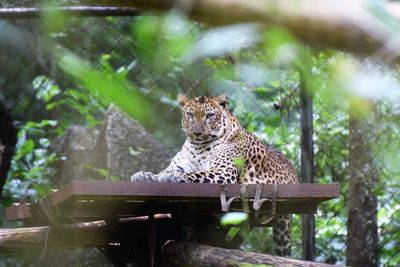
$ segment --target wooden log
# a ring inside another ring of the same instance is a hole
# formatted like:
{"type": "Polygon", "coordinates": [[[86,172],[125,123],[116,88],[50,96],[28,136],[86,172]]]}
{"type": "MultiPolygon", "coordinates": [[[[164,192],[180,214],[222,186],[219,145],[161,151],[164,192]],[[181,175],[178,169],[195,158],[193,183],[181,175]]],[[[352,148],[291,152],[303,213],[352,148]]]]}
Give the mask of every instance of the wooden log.
{"type": "Polygon", "coordinates": [[[269,255],[245,252],[237,250],[231,250],[186,242],[174,241],[169,241],[163,245],[163,255],[165,262],[165,266],[200,267],[233,267],[261,265],[269,266],[314,267],[324,267],[333,266],[333,265],[297,260],[269,255]]]}
{"type": "Polygon", "coordinates": [[[46,226],[38,227],[29,227],[10,229],[0,229],[0,253],[9,253],[38,248],[66,249],[80,247],[100,246],[106,244],[109,240],[109,235],[106,231],[105,227],[106,225],[104,221],[97,221],[95,222],[83,223],[68,225],[65,226],[59,231],[53,227],[46,226]]]}
{"type": "MultiPolygon", "coordinates": [[[[21,251],[33,248],[46,249],[67,249],[87,247],[94,247],[106,245],[113,242],[119,242],[115,238],[115,233],[111,232],[116,229],[110,229],[110,228],[103,219],[98,221],[87,222],[81,223],[64,225],[60,228],[51,227],[49,226],[16,228],[12,229],[0,229],[0,253],[8,253],[21,251]]],[[[148,216],[140,216],[142,217],[123,218],[119,219],[119,222],[124,224],[129,223],[147,223],[148,216]]],[[[168,220],[171,218],[166,214],[155,214],[155,220],[168,220]]]]}
{"type": "Polygon", "coordinates": [[[303,42],[319,47],[329,47],[366,56],[374,56],[389,62],[396,58],[400,55],[397,31],[400,19],[400,5],[396,3],[382,3],[361,0],[347,1],[321,1],[305,0],[301,1],[285,0],[278,1],[272,0],[253,0],[249,1],[237,0],[184,0],[180,1],[168,0],[94,0],[86,2],[90,4],[99,4],[115,6],[133,7],[151,11],[166,10],[173,8],[180,8],[192,18],[199,21],[214,25],[222,25],[238,23],[260,23],[264,25],[283,27],[303,42]]]}

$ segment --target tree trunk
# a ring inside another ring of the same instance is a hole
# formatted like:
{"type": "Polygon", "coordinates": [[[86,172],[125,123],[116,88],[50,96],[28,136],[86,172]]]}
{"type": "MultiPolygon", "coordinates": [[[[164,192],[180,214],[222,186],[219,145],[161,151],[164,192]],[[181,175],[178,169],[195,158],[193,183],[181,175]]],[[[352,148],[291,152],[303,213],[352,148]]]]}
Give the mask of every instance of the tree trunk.
{"type": "Polygon", "coordinates": [[[171,266],[194,267],[225,267],[254,266],[258,264],[263,264],[267,266],[277,266],[306,267],[327,267],[332,265],[303,261],[268,255],[245,252],[237,250],[231,250],[196,244],[194,243],[174,241],[168,241],[163,248],[163,254],[165,262],[164,266],[173,267],[171,266]]]}
{"type": "MultiPolygon", "coordinates": [[[[314,183],[314,153],[313,130],[313,96],[309,86],[306,81],[307,74],[302,72],[310,70],[306,69],[300,70],[300,90],[301,112],[301,183],[314,183]]],[[[303,260],[315,261],[315,221],[314,214],[302,214],[302,238],[303,260]]]]}
{"type": "MultiPolygon", "coordinates": [[[[368,114],[361,116],[351,112],[349,123],[349,161],[350,177],[348,201],[347,252],[346,251],[347,264],[353,266],[378,266],[378,245],[377,222],[377,197],[375,191],[378,180],[378,175],[375,160],[371,146],[376,141],[376,135],[374,129],[377,125],[374,119],[375,106],[370,102],[371,109],[368,114]]],[[[354,110],[357,108],[351,105],[350,110],[354,110]]]]}
{"type": "Polygon", "coordinates": [[[14,152],[17,139],[17,132],[16,128],[13,123],[11,115],[4,102],[0,100],[0,196],[1,196],[3,188],[7,178],[7,174],[9,170],[14,152]]]}

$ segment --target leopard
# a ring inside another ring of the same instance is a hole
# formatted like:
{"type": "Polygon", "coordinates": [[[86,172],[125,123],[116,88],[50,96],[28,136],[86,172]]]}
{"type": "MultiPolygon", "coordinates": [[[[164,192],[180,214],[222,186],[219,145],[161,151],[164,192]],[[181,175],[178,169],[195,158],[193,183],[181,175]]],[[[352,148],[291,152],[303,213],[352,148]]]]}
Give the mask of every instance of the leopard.
{"type": "MultiPolygon", "coordinates": [[[[264,144],[255,135],[244,128],[230,110],[228,97],[224,95],[218,96],[200,96],[189,99],[184,95],[178,95],[178,101],[182,116],[182,129],[187,137],[180,151],[175,155],[167,168],[157,174],[141,171],[131,176],[131,181],[179,182],[188,183],[203,183],[226,184],[238,183],[243,184],[280,184],[299,183],[292,165],[286,156],[268,144],[264,144]]],[[[279,256],[291,256],[291,215],[285,215],[276,216],[273,226],[273,252],[279,256]]]]}

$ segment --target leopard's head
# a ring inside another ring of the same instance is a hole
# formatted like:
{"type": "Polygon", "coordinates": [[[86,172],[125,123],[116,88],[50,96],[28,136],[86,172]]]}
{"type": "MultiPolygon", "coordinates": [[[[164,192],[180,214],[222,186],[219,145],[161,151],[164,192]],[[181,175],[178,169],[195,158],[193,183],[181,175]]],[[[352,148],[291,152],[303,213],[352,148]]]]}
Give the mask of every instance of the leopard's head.
{"type": "Polygon", "coordinates": [[[188,100],[184,95],[178,95],[178,100],[182,113],[182,127],[187,136],[191,139],[192,143],[201,144],[210,142],[224,135],[226,131],[228,108],[228,101],[226,96],[212,97],[204,96],[198,97],[188,100]]]}

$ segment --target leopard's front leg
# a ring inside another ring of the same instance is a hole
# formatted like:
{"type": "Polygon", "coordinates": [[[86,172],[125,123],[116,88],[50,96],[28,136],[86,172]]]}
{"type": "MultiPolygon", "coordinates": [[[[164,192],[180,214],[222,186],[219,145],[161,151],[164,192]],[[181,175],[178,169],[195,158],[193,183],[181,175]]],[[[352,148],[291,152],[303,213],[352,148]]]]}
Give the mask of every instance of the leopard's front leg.
{"type": "Polygon", "coordinates": [[[236,169],[232,169],[231,173],[223,170],[200,171],[187,173],[168,171],[164,171],[158,174],[154,174],[150,172],[140,172],[136,173],[131,177],[131,181],[144,182],[165,182],[198,183],[215,183],[224,184],[233,183],[237,183],[237,173],[236,169]]]}
{"type": "Polygon", "coordinates": [[[238,172],[236,168],[232,168],[228,170],[217,169],[208,171],[201,171],[185,173],[181,173],[179,174],[179,178],[188,182],[195,183],[213,183],[224,184],[237,183],[238,179],[238,172]]]}
{"type": "Polygon", "coordinates": [[[173,159],[168,167],[159,173],[155,174],[151,172],[144,172],[142,171],[138,172],[131,176],[131,181],[134,182],[190,182],[186,179],[180,174],[184,172],[183,168],[179,166],[179,164],[182,160],[183,156],[182,157],[182,152],[179,152],[173,159]]]}
{"type": "Polygon", "coordinates": [[[209,170],[200,171],[194,170],[190,165],[191,159],[181,154],[188,154],[186,153],[179,152],[174,158],[168,167],[157,175],[150,172],[139,172],[131,176],[131,181],[162,182],[173,182],[196,183],[217,183],[221,184],[236,183],[238,182],[239,170],[232,161],[232,163],[226,162],[222,164],[213,164],[209,170]]]}

